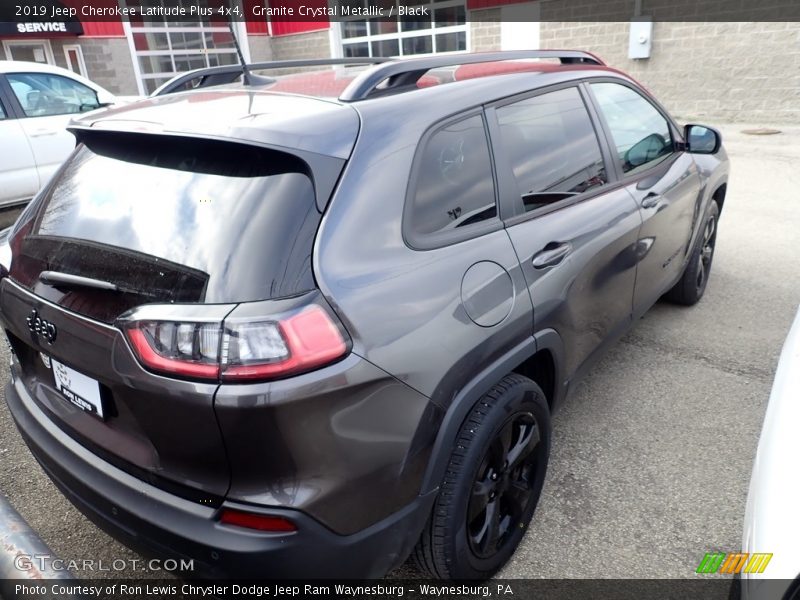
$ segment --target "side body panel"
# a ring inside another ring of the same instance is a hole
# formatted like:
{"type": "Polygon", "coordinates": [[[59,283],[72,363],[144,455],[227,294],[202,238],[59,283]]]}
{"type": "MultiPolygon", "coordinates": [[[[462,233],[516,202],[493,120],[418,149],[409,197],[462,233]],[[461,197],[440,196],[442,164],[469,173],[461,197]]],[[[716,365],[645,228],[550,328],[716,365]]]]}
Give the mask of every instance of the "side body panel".
{"type": "Polygon", "coordinates": [[[554,329],[563,340],[564,352],[562,368],[564,377],[570,379],[586,360],[609,339],[619,336],[631,323],[631,302],[636,274],[637,236],[641,222],[639,212],[631,197],[625,190],[618,189],[533,219],[518,223],[508,228],[508,233],[519,256],[533,302],[535,330],[554,329]],[[553,242],[571,245],[571,251],[561,263],[553,267],[538,269],[533,266],[533,257],[553,242]]]}
{"type": "Polygon", "coordinates": [[[38,174],[38,183],[37,190],[46,184],[75,147],[75,137],[66,128],[72,118],[81,114],[62,114],[34,117],[27,117],[17,96],[8,79],[0,74],[0,89],[7,95],[8,103],[19,116],[19,124],[28,140],[29,148],[32,153],[38,174]]]}
{"type": "Polygon", "coordinates": [[[601,77],[587,82],[584,88],[615,158],[613,168],[638,206],[642,216],[642,224],[638,241],[638,261],[633,306],[633,320],[639,319],[681,277],[702,224],[712,194],[727,178],[728,169],[727,156],[722,148],[715,156],[692,155],[683,150],[685,142],[681,130],[663,106],[645,90],[631,82],[601,77]],[[625,173],[614,143],[614,136],[605,112],[593,90],[591,83],[616,83],[633,90],[653,107],[666,123],[675,146],[673,153],[660,162],[640,173],[625,173]]]}
{"type": "Polygon", "coordinates": [[[17,119],[0,120],[0,156],[2,156],[2,167],[0,171],[0,205],[29,199],[33,197],[39,188],[39,177],[34,157],[24,129],[17,119]]]}
{"type": "Polygon", "coordinates": [[[377,102],[365,101],[356,105],[363,114],[362,133],[334,198],[322,222],[315,247],[314,269],[318,284],[354,339],[354,351],[430,398],[437,405],[446,409],[458,392],[474,377],[475,373],[530,336],[532,329],[531,303],[517,257],[505,231],[499,225],[497,230],[447,246],[426,250],[415,250],[405,243],[401,226],[403,209],[415,152],[421,138],[436,120],[437,109],[445,119],[450,113],[443,105],[427,114],[409,114],[406,99],[402,95],[377,102]],[[492,327],[480,326],[469,317],[462,298],[466,272],[476,263],[489,261],[501,269],[508,283],[508,297],[490,295],[489,304],[508,306],[508,315],[492,327]]]}
{"type": "Polygon", "coordinates": [[[0,156],[2,160],[0,167],[0,206],[30,199],[34,196],[39,188],[39,177],[34,156],[13,99],[9,96],[12,92],[3,75],[0,75],[0,156]]]}
{"type": "Polygon", "coordinates": [[[60,115],[46,116],[20,119],[20,122],[29,140],[36,161],[39,178],[43,186],[47,183],[74,149],[76,144],[75,136],[67,130],[67,126],[74,115],[60,115]]]}
{"type": "Polygon", "coordinates": [[[637,277],[634,295],[634,315],[639,317],[680,278],[691,248],[693,233],[701,216],[702,201],[701,182],[695,163],[689,154],[680,152],[662,168],[656,168],[652,174],[626,186],[627,190],[641,208],[643,224],[639,236],[639,243],[642,250],[637,270],[637,277]]]}

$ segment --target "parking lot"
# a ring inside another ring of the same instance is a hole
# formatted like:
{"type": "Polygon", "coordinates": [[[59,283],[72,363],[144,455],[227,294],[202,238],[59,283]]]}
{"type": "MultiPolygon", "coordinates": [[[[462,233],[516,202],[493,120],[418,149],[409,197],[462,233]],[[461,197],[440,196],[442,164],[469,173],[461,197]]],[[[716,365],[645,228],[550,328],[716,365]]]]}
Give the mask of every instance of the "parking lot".
{"type": "MultiPolygon", "coordinates": [[[[739,551],[749,473],[780,348],[800,299],[800,169],[800,128],[786,128],[776,136],[751,136],[740,133],[749,126],[738,124],[722,127],[733,168],[720,227],[712,275],[705,297],[698,306],[689,309],[659,303],[599,362],[554,419],[554,446],[542,500],[524,542],[502,574],[508,577],[587,577],[679,578],[691,576],[706,551],[739,551]]],[[[136,559],[137,555],[105,535],[73,508],[47,479],[22,442],[3,402],[0,407],[0,490],[61,558],[80,560],[136,559]]],[[[81,572],[78,576],[153,577],[161,573],[128,570],[114,573],[81,572]]],[[[3,368],[0,378],[4,387],[8,372],[3,368]]],[[[1,361],[8,364],[7,350],[3,347],[1,361]]],[[[414,574],[409,566],[400,572],[414,574]]]]}

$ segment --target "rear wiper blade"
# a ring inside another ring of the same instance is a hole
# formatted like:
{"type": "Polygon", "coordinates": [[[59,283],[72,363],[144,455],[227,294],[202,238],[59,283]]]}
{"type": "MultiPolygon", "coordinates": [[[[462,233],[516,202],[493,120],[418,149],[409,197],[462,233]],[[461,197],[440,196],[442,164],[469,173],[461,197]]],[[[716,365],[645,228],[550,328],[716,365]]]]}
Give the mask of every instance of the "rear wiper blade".
{"type": "Polygon", "coordinates": [[[155,296],[152,293],[128,288],[103,280],[85,277],[72,274],[55,271],[42,271],[39,276],[40,281],[58,286],[82,287],[147,296],[155,296]]]}

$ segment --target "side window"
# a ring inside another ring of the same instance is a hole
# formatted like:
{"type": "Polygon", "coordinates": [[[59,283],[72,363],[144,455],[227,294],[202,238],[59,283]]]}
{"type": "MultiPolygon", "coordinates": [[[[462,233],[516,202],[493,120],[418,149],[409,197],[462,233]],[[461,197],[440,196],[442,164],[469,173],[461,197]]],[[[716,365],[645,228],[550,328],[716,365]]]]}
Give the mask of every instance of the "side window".
{"type": "Polygon", "coordinates": [[[7,117],[5,110],[2,103],[0,101],[0,121],[3,120],[5,120],[7,117]]]}
{"type": "Polygon", "coordinates": [[[420,159],[416,187],[407,218],[413,234],[426,235],[466,228],[496,217],[497,211],[491,161],[483,119],[479,114],[443,127],[428,138],[420,159]]]}
{"type": "Polygon", "coordinates": [[[598,140],[585,106],[577,88],[567,88],[526,99],[497,109],[501,146],[510,162],[527,212],[579,194],[607,183],[607,178],[598,140]]]}
{"type": "Polygon", "coordinates": [[[611,131],[615,147],[625,173],[634,173],[655,165],[673,152],[674,145],[667,119],[647,100],[631,88],[615,83],[593,83],[591,87],[611,131]]]}
{"type": "Polygon", "coordinates": [[[71,79],[61,76],[42,73],[16,73],[7,75],[8,80],[27,117],[47,116],[85,112],[99,107],[96,93],[90,88],[71,79]]]}

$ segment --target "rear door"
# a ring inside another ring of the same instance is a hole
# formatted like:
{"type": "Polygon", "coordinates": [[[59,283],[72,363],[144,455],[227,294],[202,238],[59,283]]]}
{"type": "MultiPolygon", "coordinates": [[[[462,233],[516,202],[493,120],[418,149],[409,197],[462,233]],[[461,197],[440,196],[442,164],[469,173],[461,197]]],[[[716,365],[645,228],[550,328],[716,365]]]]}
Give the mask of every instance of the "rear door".
{"type": "Polygon", "coordinates": [[[595,129],[581,89],[575,84],[502,103],[487,110],[493,117],[492,140],[499,171],[506,170],[500,177],[504,200],[514,206],[515,216],[507,221],[507,229],[523,269],[534,308],[534,330],[539,331],[549,328],[556,330],[564,341],[565,357],[564,374],[568,378],[606,341],[623,332],[631,319],[631,307],[635,276],[636,240],[641,221],[636,204],[626,191],[610,185],[607,166],[610,156],[601,133],[595,129]]]}
{"type": "Polygon", "coordinates": [[[90,88],[67,77],[46,73],[8,73],[6,78],[23,117],[19,121],[27,136],[35,158],[41,184],[46,184],[61,164],[75,147],[75,137],[67,130],[67,126],[73,117],[87,111],[99,108],[97,94],[90,88]]]}
{"type": "Polygon", "coordinates": [[[627,190],[639,205],[643,221],[639,237],[640,254],[634,296],[634,316],[638,318],[664,293],[673,285],[680,276],[690,249],[690,242],[701,208],[701,179],[693,158],[687,153],[676,149],[677,132],[658,107],[632,86],[616,81],[599,81],[588,84],[615,152],[615,165],[627,190]]]}
{"type": "Polygon", "coordinates": [[[12,106],[5,93],[5,89],[0,80],[0,155],[3,159],[0,163],[0,205],[30,199],[37,191],[39,187],[39,179],[35,161],[30,145],[20,121],[11,110],[12,106]]]}

